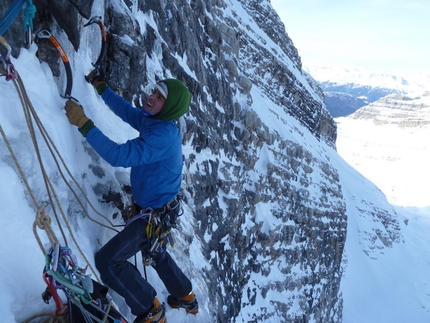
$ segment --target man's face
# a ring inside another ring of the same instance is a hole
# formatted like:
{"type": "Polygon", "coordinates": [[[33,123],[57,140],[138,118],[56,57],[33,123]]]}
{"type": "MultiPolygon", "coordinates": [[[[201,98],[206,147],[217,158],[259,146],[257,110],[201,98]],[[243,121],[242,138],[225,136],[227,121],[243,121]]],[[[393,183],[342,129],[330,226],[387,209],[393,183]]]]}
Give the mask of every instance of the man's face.
{"type": "Polygon", "coordinates": [[[149,97],[147,102],[144,107],[144,109],[153,115],[154,115],[160,112],[164,106],[166,99],[160,92],[158,89],[154,89],[152,94],[149,97]]]}

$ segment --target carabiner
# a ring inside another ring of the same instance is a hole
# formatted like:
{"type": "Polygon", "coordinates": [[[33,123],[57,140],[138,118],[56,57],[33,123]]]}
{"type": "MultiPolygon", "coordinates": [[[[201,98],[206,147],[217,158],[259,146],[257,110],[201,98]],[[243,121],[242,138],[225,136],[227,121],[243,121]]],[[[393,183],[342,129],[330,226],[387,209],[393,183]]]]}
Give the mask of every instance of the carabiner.
{"type": "Polygon", "coordinates": [[[6,77],[6,81],[8,81],[12,79],[17,79],[18,75],[13,65],[10,60],[11,50],[11,48],[7,42],[4,38],[4,37],[0,36],[0,45],[6,50],[6,54],[5,55],[0,53],[0,65],[1,63],[0,70],[1,68],[0,73],[6,77]]]}
{"type": "Polygon", "coordinates": [[[0,43],[6,51],[7,52],[6,55],[2,55],[0,52],[0,57],[1,57],[6,61],[8,61],[10,57],[11,53],[11,48],[7,42],[4,37],[0,36],[0,43]]]}
{"type": "Polygon", "coordinates": [[[25,48],[28,49],[29,49],[33,41],[33,36],[31,30],[27,30],[29,31],[25,31],[25,48]]]}

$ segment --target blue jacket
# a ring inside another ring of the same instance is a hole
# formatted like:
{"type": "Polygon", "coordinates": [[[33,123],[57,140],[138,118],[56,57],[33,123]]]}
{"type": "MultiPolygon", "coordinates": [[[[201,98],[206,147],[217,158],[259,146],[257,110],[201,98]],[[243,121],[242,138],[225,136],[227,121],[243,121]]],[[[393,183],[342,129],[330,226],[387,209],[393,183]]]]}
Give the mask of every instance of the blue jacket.
{"type": "Polygon", "coordinates": [[[143,208],[150,207],[155,209],[160,207],[174,198],[180,190],[182,175],[182,137],[179,130],[174,121],[165,121],[149,117],[141,110],[134,107],[128,102],[108,88],[102,93],[102,98],[112,111],[124,121],[128,123],[139,132],[139,137],[120,144],[115,143],[106,136],[96,127],[92,128],[87,134],[86,139],[102,158],[113,166],[131,167],[130,180],[133,195],[136,203],[143,208]]]}

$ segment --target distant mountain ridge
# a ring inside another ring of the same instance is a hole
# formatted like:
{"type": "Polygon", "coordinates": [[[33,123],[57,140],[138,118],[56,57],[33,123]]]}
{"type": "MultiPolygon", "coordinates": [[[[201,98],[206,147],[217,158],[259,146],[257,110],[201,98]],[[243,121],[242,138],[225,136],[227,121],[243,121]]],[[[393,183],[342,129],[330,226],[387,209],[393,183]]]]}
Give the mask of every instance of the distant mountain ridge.
{"type": "Polygon", "coordinates": [[[421,97],[412,99],[398,94],[385,97],[355,112],[351,117],[355,119],[372,119],[374,124],[395,124],[403,128],[419,127],[430,124],[430,92],[428,92],[421,97]]]}
{"type": "Polygon", "coordinates": [[[425,94],[430,87],[430,75],[422,73],[413,73],[402,75],[398,75],[374,72],[363,68],[347,67],[332,65],[325,66],[317,65],[305,65],[302,69],[316,80],[323,91],[325,97],[324,101],[330,113],[334,117],[346,116],[353,113],[360,108],[376,101],[388,95],[395,94],[400,94],[405,97],[418,98],[425,94]]]}

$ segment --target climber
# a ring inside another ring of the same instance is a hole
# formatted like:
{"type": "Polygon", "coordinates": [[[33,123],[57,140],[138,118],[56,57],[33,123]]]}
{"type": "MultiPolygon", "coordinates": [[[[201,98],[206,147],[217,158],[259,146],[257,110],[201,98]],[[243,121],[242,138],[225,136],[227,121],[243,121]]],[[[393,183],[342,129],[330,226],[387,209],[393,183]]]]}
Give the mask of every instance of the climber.
{"type": "Polygon", "coordinates": [[[96,253],[95,262],[103,281],[124,298],[132,313],[137,316],[134,323],[166,322],[165,305],[158,300],[155,290],[127,260],[141,250],[144,256],[150,254],[153,266],[170,294],[166,300],[172,308],[183,308],[189,313],[194,314],[198,313],[198,303],[189,280],[164,248],[160,250],[150,253],[152,235],[148,235],[149,219],[139,215],[144,214],[147,210],[162,214],[164,210],[172,210],[169,214],[170,224],[173,228],[179,212],[177,195],[180,191],[182,172],[182,137],[174,121],[188,111],[191,100],[191,93],[181,81],[174,79],[166,79],[157,83],[154,90],[142,109],[134,108],[131,104],[115,93],[98,73],[96,69],[85,77],[93,86],[112,111],[139,132],[139,136],[122,144],[117,144],[104,135],[85,114],[82,106],[73,100],[68,100],[65,105],[66,113],[70,123],[75,125],[99,155],[113,166],[131,167],[130,181],[136,205],[141,211],[126,227],[109,241],[96,253]]]}

